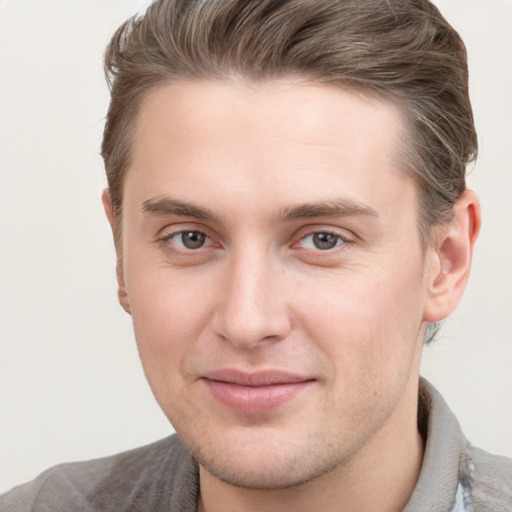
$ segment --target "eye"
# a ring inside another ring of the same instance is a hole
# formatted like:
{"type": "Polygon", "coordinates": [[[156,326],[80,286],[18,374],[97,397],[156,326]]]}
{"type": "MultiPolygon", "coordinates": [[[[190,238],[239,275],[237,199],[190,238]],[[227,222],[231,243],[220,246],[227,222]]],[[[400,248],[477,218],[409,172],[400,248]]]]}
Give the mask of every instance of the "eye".
{"type": "Polygon", "coordinates": [[[315,232],[309,234],[302,239],[302,247],[306,249],[323,250],[329,250],[341,245],[345,242],[343,238],[339,235],[327,232],[315,232]]]}
{"type": "Polygon", "coordinates": [[[189,250],[193,250],[198,249],[204,246],[208,238],[205,234],[199,231],[180,231],[167,238],[171,243],[180,249],[189,250]]]}

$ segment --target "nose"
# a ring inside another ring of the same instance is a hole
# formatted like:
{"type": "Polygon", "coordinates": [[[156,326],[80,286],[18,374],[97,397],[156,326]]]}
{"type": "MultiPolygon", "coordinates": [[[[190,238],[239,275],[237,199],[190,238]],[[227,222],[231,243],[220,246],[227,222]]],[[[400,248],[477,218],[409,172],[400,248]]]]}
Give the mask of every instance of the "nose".
{"type": "Polygon", "coordinates": [[[215,313],[213,325],[217,335],[239,348],[252,349],[260,346],[264,343],[275,342],[286,338],[292,328],[292,324],[283,291],[284,272],[269,256],[261,256],[241,257],[227,264],[220,293],[220,301],[215,313]]]}

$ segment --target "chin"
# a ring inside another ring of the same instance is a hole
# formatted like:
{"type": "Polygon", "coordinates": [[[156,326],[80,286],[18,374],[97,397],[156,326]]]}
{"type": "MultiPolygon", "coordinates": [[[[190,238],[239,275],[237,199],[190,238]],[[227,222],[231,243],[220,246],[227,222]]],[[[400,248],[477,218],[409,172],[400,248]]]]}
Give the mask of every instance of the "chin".
{"type": "Polygon", "coordinates": [[[296,487],[316,479],[344,465],[352,457],[341,446],[339,450],[332,450],[333,443],[321,437],[309,444],[304,438],[300,443],[301,436],[296,437],[294,442],[290,442],[290,436],[277,436],[272,440],[272,432],[266,431],[260,438],[232,439],[224,443],[204,443],[205,439],[198,445],[197,440],[183,439],[202,469],[217,479],[234,487],[257,490],[279,490],[296,487]]]}
{"type": "Polygon", "coordinates": [[[299,461],[282,465],[271,459],[267,459],[266,464],[255,464],[249,461],[240,461],[239,465],[232,462],[223,464],[218,461],[213,462],[206,460],[197,460],[203,469],[219,480],[229,485],[240,488],[266,491],[293,488],[305,484],[328,473],[334,469],[335,463],[327,466],[324,460],[321,467],[312,466],[309,462],[299,461]]]}

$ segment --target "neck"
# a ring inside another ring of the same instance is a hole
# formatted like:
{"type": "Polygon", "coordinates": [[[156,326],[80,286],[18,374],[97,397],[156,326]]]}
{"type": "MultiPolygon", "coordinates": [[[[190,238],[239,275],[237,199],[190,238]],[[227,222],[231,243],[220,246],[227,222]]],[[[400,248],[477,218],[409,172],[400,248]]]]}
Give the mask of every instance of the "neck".
{"type": "Polygon", "coordinates": [[[366,510],[378,510],[382,512],[397,512],[403,510],[413,491],[419,476],[423,454],[423,441],[417,429],[417,390],[414,395],[406,394],[395,412],[377,434],[350,460],[317,479],[293,488],[274,490],[255,490],[234,487],[219,480],[200,466],[200,497],[198,503],[198,512],[242,511],[247,512],[266,510],[281,512],[291,511],[295,512],[310,511],[324,512],[336,510],[351,512],[366,510]]]}

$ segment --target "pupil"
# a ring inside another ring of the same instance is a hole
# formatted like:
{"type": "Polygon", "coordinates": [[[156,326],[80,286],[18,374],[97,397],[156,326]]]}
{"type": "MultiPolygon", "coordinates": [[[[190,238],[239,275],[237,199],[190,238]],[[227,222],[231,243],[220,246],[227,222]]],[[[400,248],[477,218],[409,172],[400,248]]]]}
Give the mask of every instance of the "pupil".
{"type": "Polygon", "coordinates": [[[205,234],[198,232],[187,232],[182,234],[182,239],[184,246],[190,249],[195,249],[200,247],[204,244],[205,240],[205,234]]]}
{"type": "Polygon", "coordinates": [[[315,246],[319,249],[323,250],[330,249],[336,246],[338,237],[334,235],[327,233],[316,233],[313,237],[313,241],[315,246]]]}

